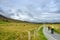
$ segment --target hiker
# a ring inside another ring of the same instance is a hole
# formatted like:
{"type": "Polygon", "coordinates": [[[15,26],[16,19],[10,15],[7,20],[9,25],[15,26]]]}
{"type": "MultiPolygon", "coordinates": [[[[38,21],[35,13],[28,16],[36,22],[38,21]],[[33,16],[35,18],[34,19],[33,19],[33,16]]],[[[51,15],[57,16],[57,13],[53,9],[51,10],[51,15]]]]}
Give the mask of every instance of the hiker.
{"type": "Polygon", "coordinates": [[[52,27],[48,26],[48,30],[50,30],[50,28],[52,27]]]}
{"type": "Polygon", "coordinates": [[[54,34],[54,26],[51,26],[51,34],[54,34]]]}

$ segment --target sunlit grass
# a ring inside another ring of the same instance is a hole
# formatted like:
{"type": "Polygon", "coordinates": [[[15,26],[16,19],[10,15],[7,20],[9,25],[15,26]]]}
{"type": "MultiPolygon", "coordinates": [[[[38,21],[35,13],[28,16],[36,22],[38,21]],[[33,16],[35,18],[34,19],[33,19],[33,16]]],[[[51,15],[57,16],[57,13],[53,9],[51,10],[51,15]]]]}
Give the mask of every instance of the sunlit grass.
{"type": "Polygon", "coordinates": [[[23,22],[19,23],[13,22],[0,22],[0,40],[28,40],[28,31],[32,32],[31,33],[31,40],[40,40],[39,39],[41,38],[38,36],[37,35],[35,39],[34,39],[34,35],[33,37],[34,33],[33,33],[35,29],[36,27],[36,29],[42,25],[43,24],[39,24],[27,23],[23,22]]]}

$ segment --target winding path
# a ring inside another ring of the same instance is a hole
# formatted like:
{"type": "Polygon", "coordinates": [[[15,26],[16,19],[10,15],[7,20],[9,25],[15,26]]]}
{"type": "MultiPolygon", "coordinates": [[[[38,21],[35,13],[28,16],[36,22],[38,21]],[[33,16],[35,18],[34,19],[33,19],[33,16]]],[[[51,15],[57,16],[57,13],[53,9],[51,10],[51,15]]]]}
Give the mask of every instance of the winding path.
{"type": "Polygon", "coordinates": [[[60,34],[54,33],[55,34],[51,34],[50,29],[48,32],[48,30],[45,26],[43,29],[44,36],[45,35],[48,40],[60,40],[60,34]]]}

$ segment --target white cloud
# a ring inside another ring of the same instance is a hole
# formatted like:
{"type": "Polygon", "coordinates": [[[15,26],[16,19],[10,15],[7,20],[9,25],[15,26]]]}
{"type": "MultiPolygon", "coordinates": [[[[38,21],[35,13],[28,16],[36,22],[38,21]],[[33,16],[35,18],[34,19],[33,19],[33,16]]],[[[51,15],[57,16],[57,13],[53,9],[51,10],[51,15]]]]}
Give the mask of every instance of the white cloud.
{"type": "Polygon", "coordinates": [[[60,3],[60,1],[58,0],[7,0],[6,2],[2,0],[0,0],[1,4],[0,2],[0,6],[4,11],[5,13],[2,13],[6,16],[8,16],[14,19],[23,20],[24,21],[25,19],[25,21],[38,22],[43,22],[41,21],[45,22],[43,21],[50,22],[56,22],[57,21],[58,22],[59,21],[60,23],[59,19],[60,21],[60,11],[59,13],[60,9],[60,5],[59,7],[60,3]],[[58,12],[59,14],[57,14],[58,12]],[[4,9],[5,9],[6,10],[4,10],[4,9]],[[19,9],[19,10],[18,11],[18,9],[19,9]]]}

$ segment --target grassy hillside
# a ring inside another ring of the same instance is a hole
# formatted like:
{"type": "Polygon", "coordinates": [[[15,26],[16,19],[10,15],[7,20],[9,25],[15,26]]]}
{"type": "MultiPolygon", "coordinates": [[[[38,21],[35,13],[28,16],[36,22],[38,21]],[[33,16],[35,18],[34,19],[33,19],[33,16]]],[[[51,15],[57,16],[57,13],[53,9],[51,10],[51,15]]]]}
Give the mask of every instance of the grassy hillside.
{"type": "MultiPolygon", "coordinates": [[[[14,19],[6,18],[6,17],[4,17],[4,16],[0,15],[0,25],[1,27],[7,27],[8,30],[10,29],[11,30],[10,28],[14,28],[16,31],[19,28],[21,31],[23,30],[24,32],[25,30],[31,30],[35,28],[38,28],[41,24],[33,24],[33,23],[24,22],[24,21],[13,20],[14,19]],[[18,28],[15,27],[18,27],[18,28]],[[9,29],[8,28],[9,28],[9,29]]],[[[12,31],[13,31],[13,30],[12,31]]]]}
{"type": "MultiPolygon", "coordinates": [[[[3,17],[5,16],[0,15],[0,40],[28,40],[28,32],[30,32],[30,40],[42,40],[40,39],[44,40],[44,39],[40,37],[36,34],[34,39],[34,31],[39,28],[42,24],[37,24],[33,23],[35,24],[32,23],[21,21],[14,20],[9,18],[3,17]]],[[[42,36],[44,36],[43,34],[42,36]]]]}
{"type": "Polygon", "coordinates": [[[25,21],[16,20],[9,18],[8,18],[2,15],[0,15],[0,23],[1,21],[4,22],[16,22],[20,23],[23,22],[27,22],[25,21]]]}

